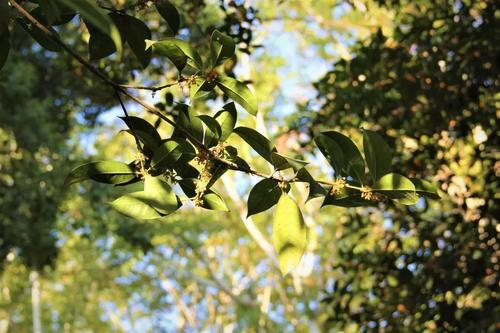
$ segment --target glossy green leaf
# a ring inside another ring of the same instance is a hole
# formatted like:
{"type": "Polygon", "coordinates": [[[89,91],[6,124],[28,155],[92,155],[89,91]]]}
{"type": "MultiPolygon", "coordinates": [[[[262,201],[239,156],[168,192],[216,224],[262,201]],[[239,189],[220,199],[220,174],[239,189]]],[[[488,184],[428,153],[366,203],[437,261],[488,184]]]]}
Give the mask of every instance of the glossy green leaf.
{"type": "Polygon", "coordinates": [[[208,190],[202,197],[203,202],[202,207],[206,209],[212,210],[223,211],[229,211],[229,209],[224,201],[221,196],[217,193],[211,190],[208,190]]]}
{"type": "Polygon", "coordinates": [[[243,83],[238,81],[233,78],[226,76],[219,76],[216,80],[217,86],[223,91],[226,96],[230,98],[240,105],[248,112],[254,116],[258,110],[257,101],[254,95],[247,86],[243,83]]]}
{"type": "Polygon", "coordinates": [[[187,64],[188,65],[200,71],[203,67],[203,63],[201,58],[197,51],[189,44],[182,40],[174,38],[167,38],[160,40],[156,41],[146,40],[146,49],[152,46],[155,51],[162,55],[168,57],[177,68],[181,72],[187,64]]]}
{"type": "Polygon", "coordinates": [[[159,146],[156,149],[151,160],[151,167],[154,169],[172,168],[175,162],[176,162],[182,157],[182,152],[177,149],[179,147],[179,143],[173,140],[167,140],[159,146]]]}
{"type": "Polygon", "coordinates": [[[201,119],[205,126],[204,133],[204,138],[203,142],[207,147],[211,147],[217,145],[220,137],[221,135],[221,128],[218,122],[213,118],[207,115],[201,115],[197,118],[201,119]]]}
{"type": "Polygon", "coordinates": [[[276,152],[271,152],[271,155],[270,153],[272,163],[276,170],[284,170],[290,168],[291,168],[296,172],[297,172],[308,164],[309,163],[305,161],[292,158],[282,155],[276,152]]]}
{"type": "Polygon", "coordinates": [[[214,165],[211,169],[211,175],[212,175],[206,187],[211,188],[215,183],[218,180],[229,170],[228,166],[224,163],[217,161],[213,161],[214,165]]]}
{"type": "Polygon", "coordinates": [[[307,242],[307,230],[300,210],[295,201],[283,192],[278,201],[273,221],[273,234],[272,232],[273,243],[278,256],[281,273],[285,275],[287,274],[298,265],[306,248],[307,242]]]}
{"type": "Polygon", "coordinates": [[[235,44],[233,39],[229,36],[222,33],[217,30],[214,30],[211,36],[210,51],[213,67],[220,65],[233,56],[235,52],[235,44]]]}
{"type": "Polygon", "coordinates": [[[119,31],[110,18],[96,3],[95,1],[85,0],[56,0],[69,8],[79,12],[82,17],[102,32],[110,36],[114,43],[118,53],[121,57],[122,47],[122,43],[119,31]]]}
{"type": "Polygon", "coordinates": [[[237,149],[234,147],[230,146],[226,146],[225,150],[227,154],[227,160],[231,161],[237,165],[239,169],[244,170],[248,170],[251,168],[250,167],[247,162],[238,156],[237,149]]]}
{"type": "MultiPolygon", "coordinates": [[[[178,143],[177,151],[181,153],[181,157],[179,158],[178,162],[182,163],[186,163],[190,161],[195,158],[196,154],[196,151],[193,145],[187,140],[183,138],[174,138],[170,140],[172,140],[178,143]]],[[[164,140],[167,141],[169,140],[164,140]]]]}
{"type": "Polygon", "coordinates": [[[279,186],[279,182],[274,179],[263,179],[255,185],[249,193],[248,202],[247,206],[248,206],[247,218],[253,215],[264,211],[272,207],[277,203],[281,196],[282,192],[281,188],[279,186]]]}
{"type": "Polygon", "coordinates": [[[439,200],[440,198],[437,186],[428,181],[422,179],[410,178],[409,178],[415,186],[416,191],[418,194],[423,196],[429,199],[439,200]]]}
{"type": "Polygon", "coordinates": [[[167,22],[168,28],[168,32],[172,34],[172,35],[176,35],[179,29],[180,23],[180,18],[179,13],[175,6],[171,2],[167,0],[159,0],[155,2],[155,6],[158,12],[163,19],[167,22]]]}
{"type": "Polygon", "coordinates": [[[373,189],[374,190],[381,193],[385,195],[391,199],[401,199],[401,203],[406,204],[413,204],[415,197],[416,191],[415,186],[411,180],[401,175],[393,173],[390,173],[383,176],[374,184],[373,189]]]}
{"type": "Polygon", "coordinates": [[[119,30],[121,35],[130,47],[136,57],[140,62],[144,69],[147,67],[151,59],[152,51],[150,48],[146,49],[146,40],[151,40],[151,31],[144,22],[132,16],[114,13],[109,14],[119,30]]]}
{"type": "MultiPolygon", "coordinates": [[[[329,131],[320,133],[333,141],[341,149],[344,163],[340,163],[340,160],[335,162],[333,166],[338,165],[338,167],[341,166],[340,175],[345,176],[350,176],[361,183],[365,183],[365,163],[363,158],[359,150],[352,140],[346,136],[338,132],[334,131],[329,131]]],[[[332,150],[333,154],[337,150],[332,150]]],[[[336,159],[333,157],[334,161],[336,159]]]]}
{"type": "Polygon", "coordinates": [[[276,149],[272,143],[265,137],[257,131],[253,129],[246,127],[238,127],[234,129],[234,133],[235,133],[239,136],[257,152],[258,154],[271,163],[272,164],[271,153],[276,151],[276,149]]]}
{"type": "Polygon", "coordinates": [[[340,146],[336,142],[335,140],[324,134],[320,133],[314,140],[317,146],[326,159],[334,169],[337,175],[340,175],[345,168],[345,161],[343,152],[340,146]]]}
{"type": "Polygon", "coordinates": [[[144,181],[144,191],[149,199],[149,202],[152,207],[159,212],[164,215],[170,214],[178,209],[178,202],[177,197],[175,193],[172,189],[170,185],[159,177],[147,176],[144,181]]]}
{"type": "Polygon", "coordinates": [[[161,218],[162,214],[155,210],[150,204],[150,199],[148,194],[144,191],[139,191],[124,195],[111,202],[111,205],[115,210],[124,215],[132,218],[141,220],[144,219],[152,219],[161,218]]]}
{"type": "Polygon", "coordinates": [[[143,144],[146,155],[151,156],[159,145],[163,143],[160,135],[155,128],[147,121],[141,118],[133,116],[128,117],[120,117],[126,124],[129,127],[131,135],[135,135],[143,144]]]}
{"type": "Polygon", "coordinates": [[[74,184],[85,180],[90,179],[103,183],[114,184],[122,184],[127,183],[136,178],[136,171],[129,164],[113,161],[101,161],[99,162],[93,162],[82,165],[72,170],[65,180],[66,185],[74,184]]]}
{"type": "Polygon", "coordinates": [[[9,54],[10,48],[10,35],[8,29],[0,26],[0,45],[3,45],[0,49],[0,71],[6,62],[9,54]]]}
{"type": "Polygon", "coordinates": [[[178,125],[187,132],[195,139],[200,143],[202,143],[204,138],[204,130],[203,121],[199,118],[197,113],[191,108],[185,108],[179,110],[178,119],[178,125]]]}
{"type": "Polygon", "coordinates": [[[194,83],[190,85],[189,90],[190,88],[190,98],[191,102],[195,101],[196,99],[203,98],[212,92],[215,86],[215,83],[210,83],[203,78],[201,77],[197,77],[194,83]]]}
{"type": "Polygon", "coordinates": [[[373,181],[376,181],[382,177],[382,176],[391,172],[392,153],[390,148],[386,141],[376,132],[368,130],[363,130],[363,147],[367,164],[373,181]]]}
{"type": "Polygon", "coordinates": [[[235,106],[232,102],[223,106],[222,110],[217,112],[214,117],[216,121],[220,124],[221,130],[220,141],[224,142],[230,135],[233,131],[237,120],[237,111],[235,106]]]}
{"type": "MultiPolygon", "coordinates": [[[[26,24],[23,20],[19,19],[17,21],[25,31],[29,33],[32,38],[40,45],[44,48],[50,51],[54,52],[58,52],[62,51],[61,46],[48,37],[45,33],[35,26],[31,24],[26,24]]],[[[58,39],[59,37],[58,33],[51,27],[47,27],[58,39]]]]}

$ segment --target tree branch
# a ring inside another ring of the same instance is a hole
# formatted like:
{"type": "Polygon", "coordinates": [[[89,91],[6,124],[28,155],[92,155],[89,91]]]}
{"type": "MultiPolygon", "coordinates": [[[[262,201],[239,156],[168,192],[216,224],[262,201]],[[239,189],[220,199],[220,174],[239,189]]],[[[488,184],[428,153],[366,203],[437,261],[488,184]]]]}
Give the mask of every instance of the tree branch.
{"type": "MultiPolygon", "coordinates": [[[[182,78],[178,81],[174,83],[169,83],[162,86],[154,87],[137,87],[126,85],[122,85],[115,82],[109,78],[102,72],[91,64],[68,46],[55,34],[35,18],[15,0],[10,0],[11,5],[16,8],[18,12],[32,24],[42,31],[47,37],[57,44],[67,52],[83,66],[105,83],[114,89],[116,93],[121,93],[129,98],[143,107],[149,112],[159,117],[170,125],[184,134],[194,144],[209,155],[213,159],[225,164],[229,169],[255,175],[262,178],[269,178],[281,182],[302,182],[296,178],[286,180],[273,174],[267,175],[250,168],[243,168],[234,163],[219,156],[200,142],[189,132],[162,113],[159,109],[135,96],[128,91],[127,88],[134,89],[145,89],[154,91],[162,89],[179,83],[182,78]]],[[[318,181],[319,183],[331,185],[331,182],[323,181],[318,181]]],[[[348,184],[351,189],[361,189],[348,184]]]]}

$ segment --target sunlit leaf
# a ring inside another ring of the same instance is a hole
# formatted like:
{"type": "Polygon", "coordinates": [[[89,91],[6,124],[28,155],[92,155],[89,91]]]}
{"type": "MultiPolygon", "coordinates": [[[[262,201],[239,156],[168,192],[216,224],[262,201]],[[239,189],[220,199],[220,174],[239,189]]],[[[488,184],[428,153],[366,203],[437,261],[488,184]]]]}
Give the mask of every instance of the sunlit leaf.
{"type": "Polygon", "coordinates": [[[177,161],[181,158],[182,152],[178,149],[179,143],[173,140],[167,140],[157,147],[155,151],[151,160],[151,167],[154,169],[172,168],[177,161]]]}
{"type": "Polygon", "coordinates": [[[217,85],[226,95],[237,103],[241,105],[246,111],[253,115],[257,113],[258,109],[257,105],[257,101],[254,95],[250,90],[245,84],[227,76],[219,76],[216,80],[217,85]]]}
{"type": "Polygon", "coordinates": [[[298,265],[306,248],[307,242],[307,230],[300,210],[295,201],[283,192],[278,201],[273,221],[273,243],[278,256],[281,273],[285,275],[287,274],[298,265]]]}
{"type": "Polygon", "coordinates": [[[237,120],[237,112],[234,103],[231,102],[223,106],[222,110],[218,111],[214,117],[216,121],[220,124],[221,130],[220,141],[225,141],[233,131],[237,120]]]}
{"type": "Polygon", "coordinates": [[[253,129],[246,127],[238,127],[234,129],[234,133],[235,133],[239,136],[257,152],[258,154],[271,163],[272,164],[271,153],[276,151],[276,149],[272,143],[265,137],[257,131],[253,129]]]}
{"type": "Polygon", "coordinates": [[[235,51],[235,44],[232,38],[222,33],[217,30],[214,30],[211,36],[210,50],[213,67],[215,67],[223,63],[234,55],[235,51]]]}
{"type": "Polygon", "coordinates": [[[111,202],[111,205],[115,210],[124,215],[136,219],[154,219],[162,217],[162,214],[155,210],[150,204],[150,199],[148,193],[142,191],[138,191],[124,195],[111,202]]]}
{"type": "Polygon", "coordinates": [[[137,177],[136,172],[129,164],[113,161],[101,161],[99,162],[93,162],[82,165],[72,170],[65,180],[66,185],[74,184],[85,180],[90,179],[103,183],[114,184],[121,184],[129,182],[137,177]]]}
{"type": "Polygon", "coordinates": [[[147,176],[144,181],[144,191],[149,199],[149,202],[152,207],[162,214],[166,215],[172,213],[178,209],[178,202],[176,194],[168,183],[162,180],[160,176],[157,177],[147,176]]]}
{"type": "Polygon", "coordinates": [[[146,40],[146,49],[152,46],[155,51],[162,55],[168,57],[177,68],[181,72],[187,64],[188,65],[200,71],[203,67],[203,63],[201,58],[197,51],[189,44],[182,40],[174,38],[167,38],[160,40],[156,41],[146,40]]]}
{"type": "Polygon", "coordinates": [[[406,204],[411,205],[416,203],[415,198],[416,191],[415,186],[411,180],[401,175],[393,173],[389,173],[380,178],[374,185],[373,188],[374,191],[379,192],[385,195],[391,199],[399,199],[401,204],[406,204]]]}

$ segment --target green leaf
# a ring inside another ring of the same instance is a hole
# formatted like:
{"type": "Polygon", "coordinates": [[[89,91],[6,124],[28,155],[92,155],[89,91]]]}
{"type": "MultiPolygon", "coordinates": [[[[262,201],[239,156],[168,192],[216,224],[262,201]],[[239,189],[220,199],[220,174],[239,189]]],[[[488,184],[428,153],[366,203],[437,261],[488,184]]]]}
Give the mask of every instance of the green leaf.
{"type": "Polygon", "coordinates": [[[295,201],[283,192],[281,195],[277,204],[273,222],[273,243],[279,259],[280,270],[283,275],[287,274],[298,265],[307,245],[307,230],[300,210],[295,201]]]}
{"type": "Polygon", "coordinates": [[[275,152],[271,152],[271,155],[270,153],[272,163],[276,170],[284,170],[290,168],[291,168],[296,172],[297,172],[308,164],[308,162],[288,157],[275,152]]]}
{"type": "Polygon", "coordinates": [[[167,140],[157,147],[155,151],[151,160],[151,167],[154,169],[172,168],[175,162],[176,162],[182,157],[182,152],[178,149],[179,143],[173,140],[167,140]]]}
{"type": "Polygon", "coordinates": [[[340,175],[345,168],[345,164],[344,155],[341,147],[337,144],[335,140],[324,134],[320,133],[314,140],[316,144],[329,163],[334,168],[336,175],[340,175]]]}
{"type": "Polygon", "coordinates": [[[204,137],[203,143],[208,147],[210,147],[214,146],[218,144],[218,141],[221,135],[221,128],[218,122],[213,118],[207,115],[201,115],[197,118],[201,119],[205,126],[204,137]]]}
{"type": "Polygon", "coordinates": [[[10,48],[10,35],[8,29],[0,26],[0,45],[3,45],[0,49],[0,69],[3,69],[2,68],[6,62],[9,54],[10,48]]]}
{"type": "Polygon", "coordinates": [[[277,203],[280,198],[282,191],[277,180],[273,179],[263,179],[255,185],[252,189],[249,194],[248,201],[248,209],[247,218],[253,215],[264,211],[272,207],[277,203]]]}
{"type": "Polygon", "coordinates": [[[383,176],[374,184],[373,189],[374,191],[379,192],[385,195],[391,199],[401,199],[401,204],[414,204],[415,198],[416,191],[415,186],[411,180],[401,175],[393,173],[390,173],[383,176]]]}
{"type": "Polygon", "coordinates": [[[220,141],[223,142],[228,138],[233,131],[237,120],[237,111],[234,103],[232,102],[223,106],[223,109],[217,112],[214,117],[216,121],[220,124],[221,130],[220,141]]]}
{"type": "Polygon", "coordinates": [[[109,14],[113,21],[119,29],[120,33],[132,50],[134,54],[140,62],[144,69],[147,67],[151,59],[152,51],[150,48],[146,49],[146,40],[151,40],[151,31],[144,22],[132,16],[114,13],[109,14]]]}
{"type": "Polygon", "coordinates": [[[163,216],[157,211],[149,204],[150,200],[148,193],[144,191],[139,191],[124,195],[111,202],[111,205],[115,210],[124,215],[136,219],[155,219],[160,218],[163,216]]]}
{"type": "Polygon", "coordinates": [[[382,177],[382,176],[391,172],[391,167],[392,153],[386,141],[376,132],[368,130],[363,130],[363,147],[367,164],[371,175],[373,180],[376,181],[382,177]]]}
{"type": "Polygon", "coordinates": [[[71,185],[85,180],[90,179],[103,183],[114,184],[123,184],[131,181],[136,178],[136,172],[129,164],[113,161],[101,161],[99,162],[93,162],[82,165],[72,170],[65,180],[65,185],[71,185]]]}
{"type": "Polygon", "coordinates": [[[196,155],[196,151],[193,145],[187,140],[183,138],[173,138],[172,140],[178,143],[180,145],[176,148],[181,154],[181,156],[178,161],[180,163],[187,163],[193,159],[196,155]]]}
{"type": "Polygon", "coordinates": [[[327,192],[326,191],[319,183],[314,180],[314,179],[307,170],[308,169],[302,168],[297,173],[295,177],[300,181],[303,182],[307,182],[309,185],[309,192],[308,197],[306,200],[306,202],[314,198],[319,197],[325,196],[327,192]]]}
{"type": "Polygon", "coordinates": [[[409,178],[415,186],[416,190],[417,193],[429,199],[439,200],[440,198],[436,186],[428,181],[422,179],[410,178],[409,178]]]}
{"type": "Polygon", "coordinates": [[[203,196],[202,197],[203,202],[202,207],[206,209],[212,210],[223,211],[229,211],[229,209],[224,201],[221,196],[217,193],[211,190],[207,190],[203,196]]]}
{"type": "Polygon", "coordinates": [[[229,36],[222,33],[217,30],[214,30],[211,36],[210,52],[211,56],[213,67],[220,65],[233,56],[235,52],[235,44],[233,39],[229,36]]]}
{"type": "Polygon", "coordinates": [[[195,101],[197,99],[202,98],[208,95],[214,89],[215,85],[215,83],[210,83],[205,79],[201,77],[196,77],[195,82],[189,87],[190,91],[190,98],[191,102],[195,101]]]}
{"type": "MultiPolygon", "coordinates": [[[[334,162],[333,168],[336,165],[342,169],[335,171],[340,171],[340,175],[345,176],[350,176],[361,183],[365,183],[365,162],[359,150],[352,140],[340,133],[335,131],[329,131],[320,133],[333,141],[341,149],[344,163],[341,163],[340,159],[333,158],[334,162]]],[[[332,154],[336,152],[336,148],[331,151],[332,154]]],[[[340,153],[336,155],[340,157],[340,153]]],[[[335,146],[331,145],[330,148],[335,146]]]]}
{"type": "Polygon", "coordinates": [[[226,146],[225,150],[228,155],[227,158],[230,161],[236,164],[240,169],[244,170],[248,170],[251,168],[250,167],[246,161],[241,158],[237,155],[238,153],[236,148],[232,146],[226,146]]]}
{"type": "MultiPolygon", "coordinates": [[[[230,211],[224,201],[219,194],[212,190],[207,189],[202,197],[203,202],[202,207],[208,209],[213,210],[226,211],[230,211]]],[[[179,184],[186,195],[190,198],[196,197],[196,183],[199,181],[196,179],[183,178],[185,179],[179,180],[179,184]]]]}
{"type": "Polygon", "coordinates": [[[226,95],[237,103],[241,105],[246,111],[255,116],[258,110],[257,101],[254,95],[250,90],[245,84],[227,76],[219,76],[216,80],[217,85],[226,95]]]}
{"type": "Polygon", "coordinates": [[[234,129],[234,133],[235,133],[239,136],[257,152],[261,156],[272,164],[271,153],[276,151],[276,149],[272,143],[265,137],[257,131],[253,129],[246,127],[238,127],[234,129]]]}
{"type": "Polygon", "coordinates": [[[181,128],[188,132],[190,135],[200,143],[203,143],[204,135],[204,129],[202,120],[198,116],[196,112],[191,108],[184,108],[179,110],[177,122],[181,128]]]}
{"type": "Polygon", "coordinates": [[[144,151],[146,155],[151,156],[154,152],[158,146],[162,144],[162,140],[160,135],[157,131],[154,126],[147,121],[141,118],[133,116],[127,117],[120,117],[126,124],[130,129],[130,134],[136,135],[140,142],[142,142],[144,146],[144,151]]]}
{"type": "Polygon", "coordinates": [[[196,69],[201,70],[203,67],[203,63],[201,58],[197,51],[193,48],[186,42],[182,40],[173,38],[168,38],[156,41],[146,40],[146,48],[153,47],[155,51],[169,58],[179,71],[180,73],[186,65],[188,65],[196,69]]]}
{"type": "Polygon", "coordinates": [[[80,14],[85,20],[89,22],[103,33],[107,34],[113,41],[117,50],[119,57],[121,57],[122,47],[122,43],[121,39],[120,34],[117,28],[113,23],[109,16],[98,6],[95,1],[83,0],[57,0],[62,4],[80,13],[80,14]]]}
{"type": "Polygon", "coordinates": [[[164,215],[170,214],[178,209],[178,202],[177,197],[175,193],[172,189],[170,185],[159,177],[155,177],[147,176],[144,182],[144,191],[149,199],[150,204],[153,208],[159,212],[164,215]]]}
{"type": "Polygon", "coordinates": [[[159,0],[155,2],[156,8],[160,15],[167,23],[169,32],[173,35],[176,35],[179,29],[180,23],[180,18],[179,13],[175,6],[171,2],[167,0],[159,0]]]}
{"type": "MultiPolygon", "coordinates": [[[[62,51],[61,46],[55,42],[50,38],[41,30],[32,24],[26,24],[23,20],[19,19],[17,21],[26,32],[28,32],[35,41],[44,48],[50,51],[54,52],[58,52],[62,51]]],[[[59,37],[58,33],[51,27],[46,28],[51,31],[55,36],[59,37]]]]}
{"type": "Polygon", "coordinates": [[[212,187],[218,179],[220,179],[226,172],[229,168],[226,164],[218,161],[213,161],[214,165],[211,169],[211,177],[209,181],[206,186],[207,189],[212,187]]]}
{"type": "Polygon", "coordinates": [[[112,39],[107,35],[103,33],[92,25],[86,22],[86,25],[88,29],[90,34],[89,43],[89,56],[90,60],[97,60],[108,56],[116,52],[116,47],[112,39]]]}

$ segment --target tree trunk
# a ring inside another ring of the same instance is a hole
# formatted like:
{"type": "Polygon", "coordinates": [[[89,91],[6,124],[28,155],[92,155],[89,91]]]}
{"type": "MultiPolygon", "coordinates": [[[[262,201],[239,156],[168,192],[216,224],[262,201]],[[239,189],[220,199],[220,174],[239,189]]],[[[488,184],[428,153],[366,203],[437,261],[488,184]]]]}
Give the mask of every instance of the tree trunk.
{"type": "Polygon", "coordinates": [[[41,320],[41,314],[40,307],[41,309],[40,298],[40,286],[39,275],[38,271],[31,271],[29,276],[31,288],[32,311],[33,325],[33,333],[42,333],[41,320]]]}

